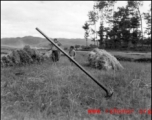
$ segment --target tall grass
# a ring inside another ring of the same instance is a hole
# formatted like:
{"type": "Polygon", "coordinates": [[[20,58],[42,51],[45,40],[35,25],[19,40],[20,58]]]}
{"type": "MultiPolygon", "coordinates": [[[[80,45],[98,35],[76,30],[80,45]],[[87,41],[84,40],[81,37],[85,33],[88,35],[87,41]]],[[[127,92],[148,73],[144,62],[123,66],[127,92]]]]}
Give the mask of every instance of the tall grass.
{"type": "MultiPolygon", "coordinates": [[[[150,109],[151,105],[151,87],[146,85],[151,82],[151,68],[150,63],[139,63],[121,62],[125,69],[122,71],[117,72],[111,71],[106,72],[85,66],[84,67],[103,84],[114,89],[114,95],[109,99],[104,99],[105,92],[88,77],[80,70],[75,65],[71,65],[67,58],[63,56],[58,63],[54,63],[50,61],[45,62],[40,64],[33,64],[29,66],[11,67],[3,68],[1,71],[1,91],[2,119],[5,120],[10,117],[11,118],[26,119],[33,118],[37,120],[48,120],[52,119],[65,120],[74,120],[87,119],[85,120],[97,119],[101,120],[102,119],[114,120],[115,119],[120,120],[124,119],[129,120],[137,120],[148,119],[150,120],[151,116],[147,114],[140,115],[138,112],[139,109],[150,109]],[[92,115],[87,113],[87,109],[99,109],[103,111],[106,109],[113,109],[111,108],[126,109],[134,109],[135,113],[128,115],[111,114],[107,113],[102,113],[99,115],[92,115]],[[20,73],[22,74],[15,74],[20,73]]],[[[84,65],[85,65],[84,57],[78,55],[77,61],[84,65]]]]}

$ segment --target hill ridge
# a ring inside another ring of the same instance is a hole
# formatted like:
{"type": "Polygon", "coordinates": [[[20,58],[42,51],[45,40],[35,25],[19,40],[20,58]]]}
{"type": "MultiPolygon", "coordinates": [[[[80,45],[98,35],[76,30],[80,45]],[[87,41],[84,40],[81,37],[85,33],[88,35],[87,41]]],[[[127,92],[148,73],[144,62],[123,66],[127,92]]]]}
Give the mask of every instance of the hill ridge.
{"type": "MultiPolygon", "coordinates": [[[[32,36],[28,35],[30,36],[18,37],[2,38],[1,39],[1,46],[5,46],[16,47],[21,47],[21,48],[26,45],[29,45],[33,47],[46,47],[50,44],[49,43],[46,39],[41,37],[32,36]]],[[[79,45],[86,45],[86,43],[85,39],[79,38],[57,38],[60,43],[64,46],[79,45]]],[[[88,41],[89,45],[90,43],[94,44],[90,41],[92,40],[88,41]]]]}

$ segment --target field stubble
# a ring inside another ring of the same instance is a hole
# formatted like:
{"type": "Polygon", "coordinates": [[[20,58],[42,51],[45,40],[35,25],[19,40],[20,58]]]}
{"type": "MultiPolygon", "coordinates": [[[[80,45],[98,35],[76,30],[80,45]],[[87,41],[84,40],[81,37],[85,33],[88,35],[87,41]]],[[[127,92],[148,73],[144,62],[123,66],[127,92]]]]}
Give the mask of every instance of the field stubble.
{"type": "Polygon", "coordinates": [[[105,120],[106,119],[111,120],[118,119],[123,120],[121,119],[131,120],[150,119],[152,115],[143,114],[139,114],[138,111],[140,109],[151,109],[151,87],[149,86],[151,83],[151,63],[121,62],[125,69],[122,71],[103,71],[92,68],[86,65],[86,56],[78,54],[77,61],[83,65],[86,69],[102,83],[108,87],[112,87],[114,90],[114,94],[111,98],[107,100],[104,98],[105,92],[80,70],[75,65],[71,65],[67,58],[63,56],[59,62],[55,64],[50,61],[45,62],[40,64],[33,64],[29,66],[19,67],[13,67],[3,68],[1,71],[1,95],[2,115],[1,119],[5,120],[9,118],[20,119],[25,119],[42,120],[53,119],[72,120],[83,119],[88,120],[95,119],[93,120],[101,119],[105,120]],[[124,109],[134,109],[136,112],[132,114],[126,115],[113,114],[105,113],[97,115],[92,115],[87,113],[87,109],[100,109],[102,112],[106,109],[113,109],[111,108],[124,109]],[[20,73],[22,74],[15,74],[20,73]]]}

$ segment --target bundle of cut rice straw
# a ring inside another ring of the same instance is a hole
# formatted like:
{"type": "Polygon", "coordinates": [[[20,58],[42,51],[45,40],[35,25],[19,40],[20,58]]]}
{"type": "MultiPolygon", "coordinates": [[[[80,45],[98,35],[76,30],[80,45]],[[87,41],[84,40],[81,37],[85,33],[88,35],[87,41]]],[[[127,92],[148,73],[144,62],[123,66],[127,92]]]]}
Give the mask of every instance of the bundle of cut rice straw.
{"type": "Polygon", "coordinates": [[[110,70],[110,69],[117,70],[124,69],[123,67],[115,57],[106,51],[102,49],[95,48],[94,50],[89,53],[89,55],[88,60],[90,65],[94,67],[99,69],[110,70]]]}

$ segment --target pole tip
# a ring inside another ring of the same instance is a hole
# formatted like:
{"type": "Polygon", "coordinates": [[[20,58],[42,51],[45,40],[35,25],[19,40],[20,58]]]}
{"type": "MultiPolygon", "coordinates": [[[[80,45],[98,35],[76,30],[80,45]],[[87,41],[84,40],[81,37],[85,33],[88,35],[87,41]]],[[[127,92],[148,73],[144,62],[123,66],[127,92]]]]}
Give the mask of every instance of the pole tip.
{"type": "Polygon", "coordinates": [[[112,97],[114,90],[112,89],[106,94],[105,98],[107,98],[107,99],[112,97]]]}

